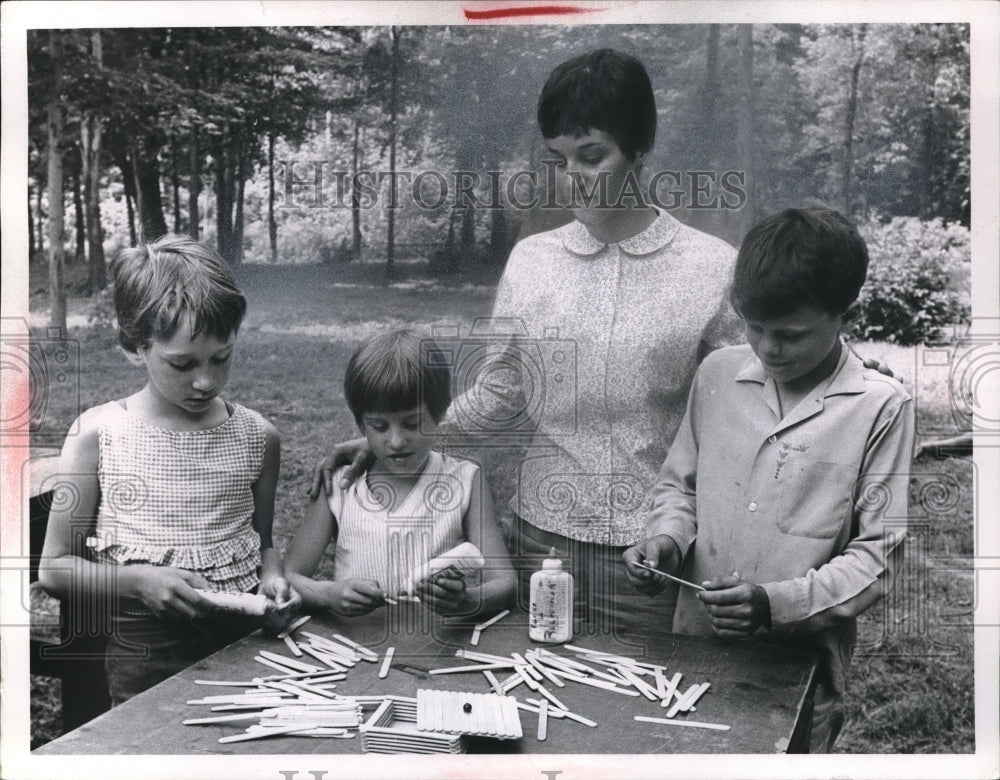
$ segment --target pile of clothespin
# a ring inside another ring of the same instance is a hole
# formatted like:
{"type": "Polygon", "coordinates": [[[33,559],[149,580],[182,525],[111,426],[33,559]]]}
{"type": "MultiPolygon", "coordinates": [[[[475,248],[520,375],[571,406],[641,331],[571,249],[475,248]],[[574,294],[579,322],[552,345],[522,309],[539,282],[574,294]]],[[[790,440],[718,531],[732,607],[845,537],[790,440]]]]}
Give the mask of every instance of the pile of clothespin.
{"type": "Polygon", "coordinates": [[[495,693],[504,696],[522,684],[536,695],[517,702],[519,708],[539,715],[539,739],[545,739],[548,717],[565,718],[593,728],[598,725],[595,721],[570,711],[553,692],[552,688],[564,688],[567,683],[581,684],[617,694],[657,701],[666,710],[663,719],[637,715],[633,719],[640,721],[719,730],[730,730],[728,725],[677,719],[677,714],[694,712],[696,703],[711,688],[708,682],[693,683],[685,689],[681,688],[682,673],[676,671],[668,679],[666,667],[611,653],[565,644],[562,649],[574,654],[569,656],[544,647],[532,648],[507,657],[458,648],[456,657],[477,663],[429,670],[430,675],[481,672],[495,693]],[[501,680],[496,674],[503,669],[512,672],[501,680]]]}
{"type": "Polygon", "coordinates": [[[382,705],[385,696],[343,696],[333,692],[339,682],[345,679],[349,670],[361,661],[376,662],[380,659],[377,653],[339,634],[329,638],[301,630],[302,639],[297,641],[291,636],[310,618],[306,616],[298,620],[279,635],[296,657],[260,650],[254,660],[278,673],[245,681],[223,681],[195,680],[197,685],[242,688],[242,692],[210,696],[187,701],[192,705],[209,705],[212,712],[227,714],[185,720],[183,725],[201,725],[250,724],[244,732],[219,738],[220,743],[238,742],[280,735],[338,738],[353,738],[364,721],[366,710],[372,711],[382,705]],[[306,655],[321,666],[303,660],[306,655]]]}

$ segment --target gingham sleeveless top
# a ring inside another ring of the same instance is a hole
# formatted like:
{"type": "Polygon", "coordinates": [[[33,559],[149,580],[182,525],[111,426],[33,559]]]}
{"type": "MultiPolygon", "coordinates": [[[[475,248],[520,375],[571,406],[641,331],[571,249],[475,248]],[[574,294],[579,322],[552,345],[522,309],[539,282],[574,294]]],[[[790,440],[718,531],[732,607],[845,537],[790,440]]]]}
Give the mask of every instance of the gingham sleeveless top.
{"type": "Polygon", "coordinates": [[[251,488],[260,475],[265,445],[265,422],[258,413],[233,403],[231,416],[221,425],[206,430],[176,431],[149,425],[127,412],[118,401],[104,405],[104,420],[100,428],[98,476],[101,494],[98,511],[94,548],[98,561],[111,564],[148,563],[197,571],[219,591],[242,592],[257,587],[260,562],[260,537],[251,525],[254,503],[251,488]]]}
{"type": "MultiPolygon", "coordinates": [[[[393,512],[384,507],[396,503],[383,492],[389,489],[388,485],[375,482],[369,487],[367,472],[347,489],[336,488],[329,498],[329,507],[337,522],[338,532],[334,562],[334,577],[338,580],[356,578],[376,580],[390,596],[398,594],[414,569],[464,541],[463,519],[470,503],[473,479],[479,468],[476,464],[431,451],[426,469],[410,492],[393,512]]],[[[333,483],[339,485],[340,471],[333,483]]]]}

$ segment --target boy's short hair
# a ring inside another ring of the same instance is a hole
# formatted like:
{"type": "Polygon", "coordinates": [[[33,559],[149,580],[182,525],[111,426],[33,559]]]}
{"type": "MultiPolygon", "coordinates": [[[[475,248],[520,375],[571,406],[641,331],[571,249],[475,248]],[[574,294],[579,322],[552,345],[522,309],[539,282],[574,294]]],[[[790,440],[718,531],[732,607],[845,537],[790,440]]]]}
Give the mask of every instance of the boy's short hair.
{"type": "Polygon", "coordinates": [[[414,331],[398,330],[368,338],[358,349],[350,359],[344,379],[344,396],[360,428],[365,413],[379,412],[388,413],[407,411],[425,403],[434,421],[441,422],[452,400],[450,368],[443,352],[433,340],[414,331]]]}
{"type": "Polygon", "coordinates": [[[656,130],[656,106],[651,83],[644,65],[635,57],[610,49],[602,49],[589,52],[563,63],[555,68],[546,81],[538,101],[537,118],[543,138],[581,135],[592,129],[605,132],[612,136],[624,154],[631,158],[652,148],[656,130]]]}
{"type": "Polygon", "coordinates": [[[749,231],[738,253],[730,295],[731,304],[742,317],[756,320],[784,316],[800,306],[811,306],[832,314],[842,314],[856,300],[866,277],[869,258],[866,244],[852,223],[839,213],[829,208],[788,209],[764,220],[749,231]]]}
{"type": "Polygon", "coordinates": [[[239,328],[246,310],[246,299],[240,291],[230,268],[216,252],[204,244],[185,236],[166,235],[149,243],[121,251],[112,262],[110,268],[114,286],[114,298],[120,345],[132,353],[142,346],[149,346],[153,337],[169,340],[176,331],[182,316],[190,316],[193,335],[204,333],[224,341],[239,328]]]}

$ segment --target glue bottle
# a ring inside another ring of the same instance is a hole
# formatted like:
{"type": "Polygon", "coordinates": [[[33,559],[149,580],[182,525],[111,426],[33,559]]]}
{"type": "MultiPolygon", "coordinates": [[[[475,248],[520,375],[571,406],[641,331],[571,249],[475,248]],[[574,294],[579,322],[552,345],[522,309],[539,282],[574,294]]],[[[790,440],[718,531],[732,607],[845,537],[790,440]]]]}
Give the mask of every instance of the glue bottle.
{"type": "Polygon", "coordinates": [[[539,642],[561,643],[569,641],[572,637],[573,599],[573,578],[571,574],[563,570],[561,560],[556,557],[556,551],[552,547],[548,557],[543,561],[542,569],[532,574],[530,582],[529,636],[531,640],[539,642]]]}

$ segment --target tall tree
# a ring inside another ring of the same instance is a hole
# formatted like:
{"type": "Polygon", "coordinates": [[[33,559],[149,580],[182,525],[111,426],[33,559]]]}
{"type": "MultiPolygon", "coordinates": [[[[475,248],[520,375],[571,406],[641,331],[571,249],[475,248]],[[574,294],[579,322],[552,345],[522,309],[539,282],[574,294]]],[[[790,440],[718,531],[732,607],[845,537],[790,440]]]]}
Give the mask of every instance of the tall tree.
{"type": "Polygon", "coordinates": [[[737,144],[739,163],[745,177],[745,187],[750,196],[746,207],[739,211],[740,231],[741,238],[747,233],[755,221],[753,204],[754,176],[753,149],[755,134],[753,50],[753,25],[743,24],[738,27],[738,59],[737,83],[738,105],[737,144]]]}
{"type": "MultiPolygon", "coordinates": [[[[86,260],[86,238],[84,212],[81,179],[80,165],[71,163],[68,167],[68,174],[71,184],[74,209],[75,234],[73,262],[86,260]]],[[[67,171],[67,161],[64,159],[64,171],[67,171]]],[[[69,156],[71,161],[73,156],[72,152],[69,156]]]]}
{"type": "Polygon", "coordinates": [[[394,268],[395,236],[395,219],[397,200],[396,162],[397,144],[397,131],[399,104],[400,39],[402,35],[402,29],[394,25],[391,29],[391,38],[392,42],[391,53],[390,95],[389,108],[389,142],[390,162],[389,201],[387,239],[387,274],[392,275],[394,268]]]}
{"type": "Polygon", "coordinates": [[[66,293],[64,275],[64,206],[62,148],[65,114],[62,77],[64,65],[62,35],[57,31],[49,31],[48,40],[53,79],[53,86],[47,106],[48,191],[49,213],[49,276],[50,325],[64,330],[66,326],[66,293]]]}
{"type": "Polygon", "coordinates": [[[851,67],[851,72],[849,92],[845,121],[844,138],[844,154],[842,178],[841,207],[847,214],[852,212],[852,195],[851,188],[854,164],[853,147],[854,143],[855,123],[858,105],[858,91],[861,71],[865,56],[865,39],[867,31],[867,24],[862,24],[852,27],[850,40],[853,63],[851,67]]]}
{"type": "MultiPolygon", "coordinates": [[[[101,149],[102,125],[97,109],[89,105],[84,111],[80,126],[81,138],[81,166],[84,183],[84,200],[89,269],[88,280],[88,291],[92,294],[101,289],[107,284],[100,207],[100,180],[102,169],[101,149]]],[[[101,31],[93,30],[90,34],[90,55],[98,72],[103,71],[103,44],[101,31]]]]}

